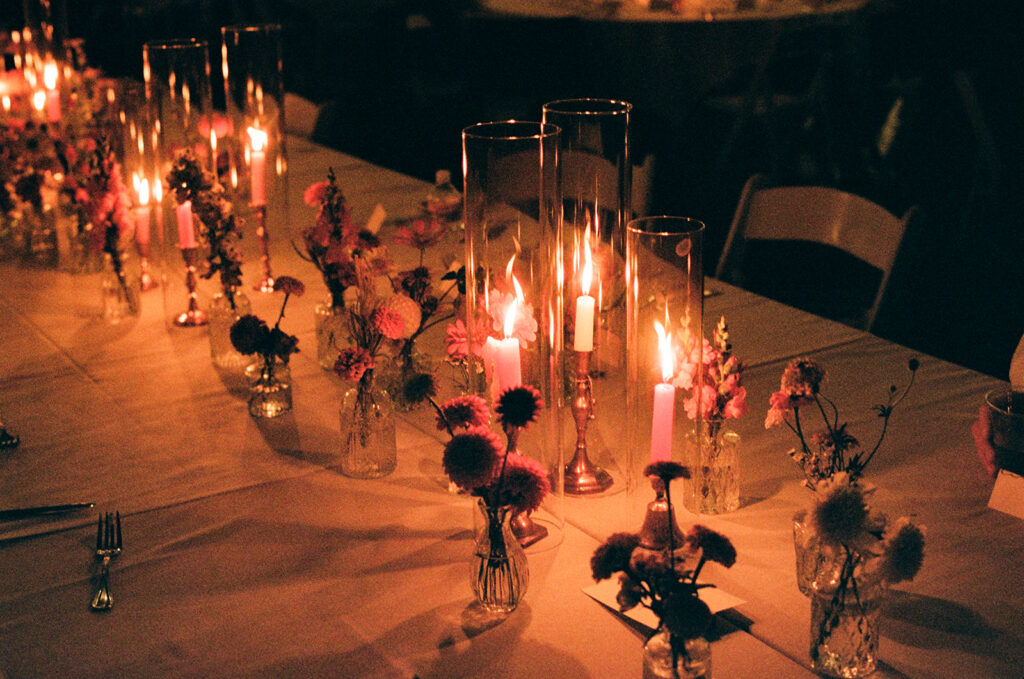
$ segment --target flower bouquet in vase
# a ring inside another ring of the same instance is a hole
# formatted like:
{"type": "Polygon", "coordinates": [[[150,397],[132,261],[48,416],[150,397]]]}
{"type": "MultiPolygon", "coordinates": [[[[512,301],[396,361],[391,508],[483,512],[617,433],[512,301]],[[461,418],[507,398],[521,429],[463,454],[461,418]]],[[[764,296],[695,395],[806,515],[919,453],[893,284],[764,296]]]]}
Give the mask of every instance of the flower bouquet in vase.
{"type": "Polygon", "coordinates": [[[689,477],[689,469],[675,462],[654,462],[643,471],[651,478],[657,494],[656,500],[649,505],[643,528],[639,533],[614,533],[592,554],[591,569],[595,581],[605,580],[618,573],[620,586],[617,601],[623,612],[642,604],[658,617],[658,627],[645,643],[643,654],[643,678],[648,679],[711,679],[711,648],[705,636],[712,622],[711,610],[699,597],[699,590],[710,585],[697,583],[706,562],[713,561],[729,568],[736,562],[736,551],[728,538],[701,525],[695,525],[684,537],[675,521],[670,490],[671,480],[689,477]]]}
{"type": "Polygon", "coordinates": [[[203,168],[195,154],[189,149],[178,155],[166,179],[180,209],[187,203],[199,224],[197,235],[205,260],[200,276],[206,280],[218,275],[220,288],[211,300],[208,317],[211,360],[219,368],[242,371],[251,363],[233,347],[230,337],[231,328],[238,319],[250,313],[252,304],[242,290],[242,256],[236,244],[242,236],[242,220],[232,213],[232,203],[226,199],[224,187],[217,181],[214,174],[203,168]]]}
{"type": "Polygon", "coordinates": [[[298,351],[298,338],[279,329],[288,300],[293,295],[297,297],[304,293],[306,287],[298,280],[289,276],[280,276],[274,280],[274,290],[285,294],[277,320],[273,328],[269,328],[263,320],[252,314],[245,315],[234,322],[230,329],[230,340],[235,350],[244,355],[257,355],[259,359],[246,370],[251,380],[249,392],[249,411],[251,416],[258,418],[274,418],[285,414],[292,409],[292,391],[289,366],[290,355],[298,351]]]}
{"type": "Polygon", "coordinates": [[[732,352],[726,320],[723,315],[714,329],[712,344],[703,339],[698,346],[692,347],[682,362],[682,368],[672,382],[676,387],[690,392],[684,403],[688,417],[699,422],[699,429],[693,433],[699,440],[700,458],[696,476],[691,482],[692,487],[693,509],[699,513],[716,514],[738,510],[740,503],[739,464],[737,457],[740,435],[725,426],[726,420],[738,418],[747,412],[746,390],[742,385],[742,363],[732,352]]]}
{"type": "Polygon", "coordinates": [[[490,416],[485,400],[474,395],[456,397],[439,406],[430,399],[437,413],[438,425],[452,436],[444,448],[443,467],[452,482],[475,497],[482,521],[477,531],[471,573],[471,582],[478,604],[492,612],[509,613],[517,607],[528,586],[529,572],[526,555],[521,544],[512,531],[511,520],[518,515],[527,515],[537,509],[551,489],[545,467],[535,459],[515,453],[515,444],[519,433],[535,420],[544,405],[537,390],[527,384],[506,389],[499,397],[495,412],[506,435],[506,444],[488,426],[490,416]]]}

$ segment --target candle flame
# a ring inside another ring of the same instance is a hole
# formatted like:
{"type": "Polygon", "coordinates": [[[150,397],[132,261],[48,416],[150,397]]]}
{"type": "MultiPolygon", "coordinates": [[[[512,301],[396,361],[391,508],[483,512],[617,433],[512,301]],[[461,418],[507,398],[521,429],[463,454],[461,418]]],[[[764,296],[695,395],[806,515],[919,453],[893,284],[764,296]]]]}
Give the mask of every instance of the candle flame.
{"type": "Polygon", "coordinates": [[[139,198],[139,202],[142,207],[148,205],[150,198],[149,182],[147,178],[142,178],[138,186],[137,190],[139,198]]]}
{"type": "Polygon", "coordinates": [[[2,97],[3,108],[5,112],[10,112],[12,104],[11,103],[11,99],[7,94],[2,97]]]}
{"type": "Polygon", "coordinates": [[[56,89],[59,72],[56,63],[52,61],[48,61],[44,66],[43,77],[44,84],[47,89],[51,90],[56,89]]]}
{"type": "Polygon", "coordinates": [[[217,148],[217,137],[214,130],[212,128],[210,134],[210,139],[211,149],[215,157],[216,156],[217,148]]]}
{"type": "Polygon", "coordinates": [[[504,322],[504,335],[505,339],[511,338],[514,332],[518,311],[518,303],[515,299],[509,305],[505,313],[504,322]]]}
{"type": "Polygon", "coordinates": [[[266,132],[254,127],[246,128],[251,142],[252,151],[262,151],[266,145],[268,137],[266,132]]]}
{"type": "Polygon", "coordinates": [[[655,330],[658,336],[658,352],[663,382],[669,382],[674,373],[674,358],[671,341],[671,333],[667,333],[664,326],[659,321],[654,321],[655,330]]]}
{"type": "Polygon", "coordinates": [[[156,202],[161,204],[162,200],[162,183],[156,179],[153,184],[153,196],[156,202]]]}
{"type": "Polygon", "coordinates": [[[46,93],[41,90],[35,92],[32,99],[33,106],[37,111],[41,112],[45,109],[46,101],[46,93]]]}

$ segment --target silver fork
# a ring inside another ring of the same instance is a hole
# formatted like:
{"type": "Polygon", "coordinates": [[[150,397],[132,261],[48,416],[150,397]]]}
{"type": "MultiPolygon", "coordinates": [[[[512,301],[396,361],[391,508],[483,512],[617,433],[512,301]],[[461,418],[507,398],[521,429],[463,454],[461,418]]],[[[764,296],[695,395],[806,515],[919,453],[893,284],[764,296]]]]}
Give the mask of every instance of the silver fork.
{"type": "Polygon", "coordinates": [[[113,605],[113,598],[109,586],[109,569],[111,560],[120,554],[122,547],[122,539],[121,524],[119,512],[111,513],[107,512],[101,515],[98,520],[96,546],[95,552],[97,557],[102,559],[101,570],[98,582],[98,586],[90,605],[93,610],[109,610],[113,605]]]}

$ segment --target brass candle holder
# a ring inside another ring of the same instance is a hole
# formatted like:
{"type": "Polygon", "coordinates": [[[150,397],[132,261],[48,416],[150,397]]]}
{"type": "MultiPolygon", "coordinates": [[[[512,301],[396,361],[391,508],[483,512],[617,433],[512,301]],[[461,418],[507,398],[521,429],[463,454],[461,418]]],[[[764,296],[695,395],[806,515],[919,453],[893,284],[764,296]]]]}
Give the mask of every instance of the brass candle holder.
{"type": "MultiPolygon", "coordinates": [[[[527,547],[548,536],[548,529],[534,521],[528,512],[521,512],[514,515],[510,521],[511,530],[522,547],[527,547]]],[[[518,448],[518,439],[521,429],[517,427],[508,427],[505,432],[508,437],[509,455],[519,455],[518,448]]]]}
{"type": "Polygon", "coordinates": [[[260,248],[262,271],[262,279],[254,286],[254,290],[265,293],[270,293],[274,292],[274,279],[271,272],[269,249],[269,236],[266,227],[266,221],[267,209],[266,205],[255,205],[253,208],[257,223],[256,233],[260,248]]]}
{"type": "Polygon", "coordinates": [[[176,317],[173,323],[179,327],[197,327],[206,325],[208,321],[207,313],[199,309],[196,290],[197,286],[196,269],[195,263],[199,255],[198,248],[181,248],[183,259],[186,265],[186,282],[189,298],[187,310],[176,317]]]}
{"type": "Polygon", "coordinates": [[[140,259],[140,267],[139,282],[140,290],[147,291],[157,288],[159,284],[153,276],[149,259],[151,252],[151,246],[147,243],[145,244],[138,244],[137,247],[140,259]]]}
{"type": "Polygon", "coordinates": [[[591,351],[575,351],[576,383],[575,394],[571,406],[576,427],[577,439],[574,456],[565,468],[564,482],[565,492],[574,495],[584,495],[604,492],[614,483],[610,474],[589,459],[586,441],[586,434],[589,421],[595,419],[592,381],[589,373],[591,351]]]}

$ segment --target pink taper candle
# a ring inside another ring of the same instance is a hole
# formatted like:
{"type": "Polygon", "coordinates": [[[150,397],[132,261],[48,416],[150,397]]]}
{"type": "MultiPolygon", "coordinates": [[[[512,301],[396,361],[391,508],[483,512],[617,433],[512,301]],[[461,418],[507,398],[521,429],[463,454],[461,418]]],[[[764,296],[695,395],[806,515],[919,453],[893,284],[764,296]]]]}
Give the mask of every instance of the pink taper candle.
{"type": "Polygon", "coordinates": [[[266,204],[265,195],[265,147],[267,143],[267,134],[259,129],[251,127],[247,129],[251,142],[250,165],[251,201],[252,206],[262,206],[266,204]]]}
{"type": "Polygon", "coordinates": [[[658,351],[662,372],[663,382],[655,385],[652,415],[651,438],[651,462],[666,461],[671,460],[675,397],[675,388],[670,382],[674,369],[674,364],[671,345],[671,335],[666,333],[662,325],[656,321],[655,328],[658,334],[658,351]]]}
{"type": "Polygon", "coordinates": [[[192,213],[192,205],[190,200],[187,200],[177,206],[176,211],[178,225],[179,241],[179,247],[182,249],[197,248],[192,213]]]}

